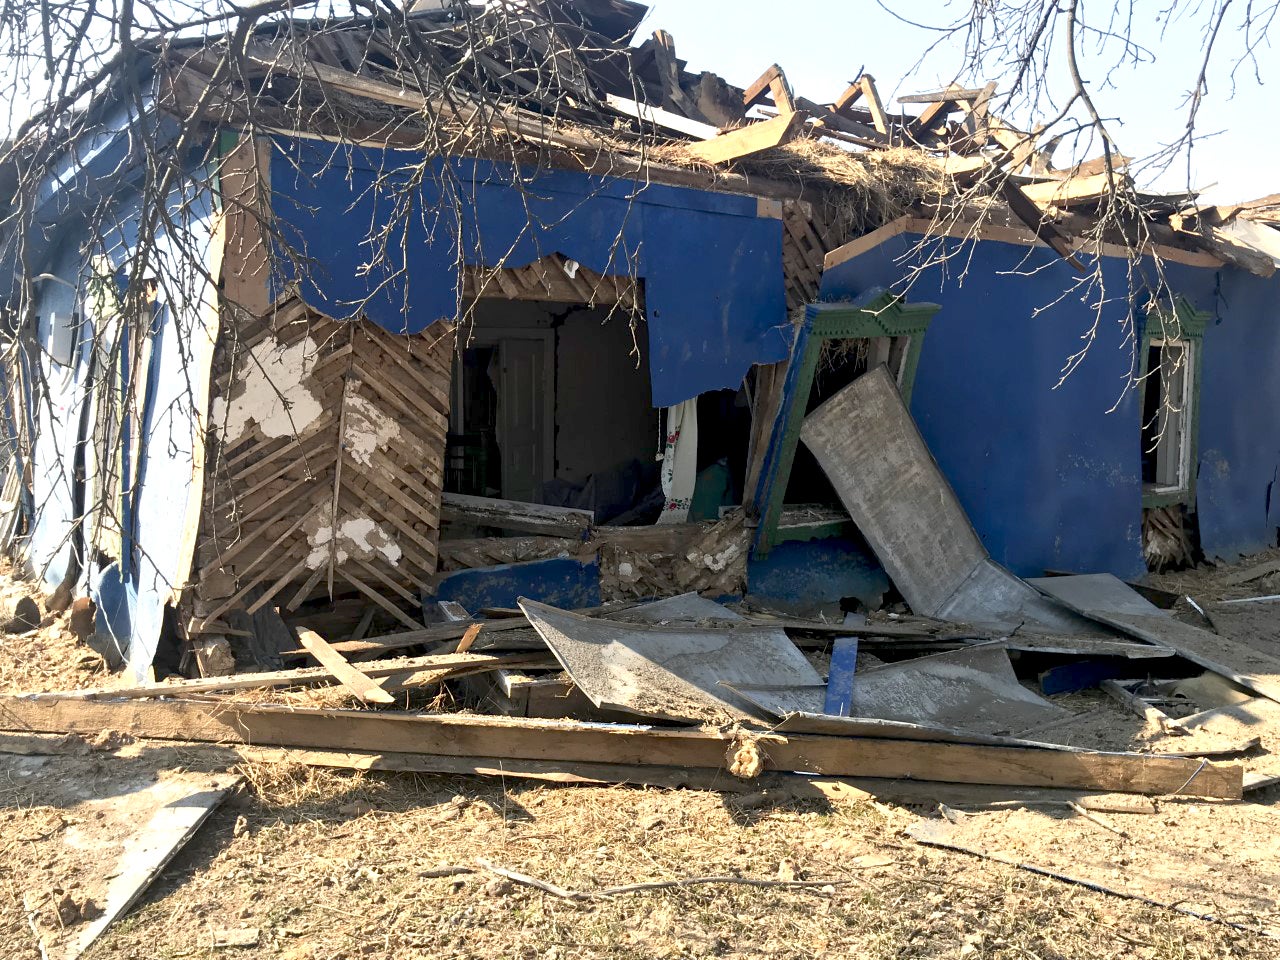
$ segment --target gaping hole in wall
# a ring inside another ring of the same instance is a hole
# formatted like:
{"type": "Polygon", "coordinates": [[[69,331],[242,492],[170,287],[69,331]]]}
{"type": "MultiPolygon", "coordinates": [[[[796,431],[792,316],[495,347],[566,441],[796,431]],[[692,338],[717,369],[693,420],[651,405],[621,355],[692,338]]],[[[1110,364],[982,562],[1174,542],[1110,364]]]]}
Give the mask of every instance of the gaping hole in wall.
{"type": "Polygon", "coordinates": [[[479,300],[455,353],[445,480],[446,492],[593,510],[598,522],[652,523],[662,505],[656,454],[662,450],[661,421],[651,402],[646,322],[627,310],[578,303],[493,299],[479,300]]]}
{"type": "MultiPolygon", "coordinates": [[[[911,340],[909,336],[889,337],[827,339],[822,343],[806,408],[806,415],[864,374],[882,364],[887,365],[896,382],[901,386],[911,340]]],[[[802,444],[798,444],[784,502],[789,505],[810,504],[840,507],[840,501],[829,481],[810,451],[802,444]]]]}

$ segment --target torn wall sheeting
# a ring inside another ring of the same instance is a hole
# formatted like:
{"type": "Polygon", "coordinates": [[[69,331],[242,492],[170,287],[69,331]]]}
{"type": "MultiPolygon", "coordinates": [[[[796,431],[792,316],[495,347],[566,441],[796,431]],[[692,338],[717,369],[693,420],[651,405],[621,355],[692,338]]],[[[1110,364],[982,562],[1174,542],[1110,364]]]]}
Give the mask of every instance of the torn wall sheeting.
{"type": "Polygon", "coordinates": [[[1088,622],[1049,601],[990,560],[951,488],[934,461],[884,366],[860,377],[806,417],[800,435],[832,482],[841,501],[916,614],[1014,626],[1028,622],[1056,631],[1088,632],[1088,622]]]}
{"type": "Polygon", "coordinates": [[[712,628],[626,624],[593,619],[522,599],[519,606],[578,686],[596,707],[629,711],[642,716],[694,722],[722,722],[728,720],[759,720],[759,712],[751,703],[728,689],[724,683],[755,685],[769,684],[820,685],[822,679],[781,629],[761,627],[712,628]]]}
{"type": "Polygon", "coordinates": [[[825,689],[821,687],[731,685],[733,690],[778,720],[769,726],[772,732],[843,737],[871,737],[900,740],[1029,747],[1078,753],[1079,748],[955,728],[935,724],[857,716],[836,716],[820,712],[825,689]]]}
{"type": "Polygon", "coordinates": [[[1000,643],[989,643],[877,667],[855,674],[849,718],[823,716],[824,688],[774,685],[751,687],[734,685],[734,689],[758,707],[788,721],[786,730],[839,735],[892,735],[859,732],[858,723],[888,721],[944,730],[956,734],[1008,735],[1067,717],[1070,713],[1035,694],[1019,683],[1005,650],[1000,643]],[[851,721],[832,725],[830,720],[851,721]]]}
{"type": "Polygon", "coordinates": [[[1280,701],[1280,660],[1230,639],[1175,619],[1149,602],[1110,573],[1077,576],[1042,578],[1029,581],[1033,586],[1086,616],[1144,640],[1171,648],[1181,656],[1269,699],[1280,701]]]}

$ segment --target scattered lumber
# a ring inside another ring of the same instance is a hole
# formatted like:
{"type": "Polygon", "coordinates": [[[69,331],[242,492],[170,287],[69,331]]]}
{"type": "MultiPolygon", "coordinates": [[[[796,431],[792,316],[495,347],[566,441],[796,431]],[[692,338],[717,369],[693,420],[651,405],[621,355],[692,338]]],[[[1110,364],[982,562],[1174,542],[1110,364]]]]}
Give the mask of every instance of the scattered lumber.
{"type": "Polygon", "coordinates": [[[442,517],[446,520],[553,537],[565,537],[583,540],[594,526],[595,519],[592,511],[449,493],[442,495],[442,517]]]}
{"type": "Polygon", "coordinates": [[[1175,619],[1148,602],[1110,573],[1083,576],[1043,578],[1031,581],[1038,589],[1085,616],[1143,640],[1173,649],[1181,656],[1262,696],[1280,702],[1280,660],[1230,639],[1175,619]]]}
{"type": "Polygon", "coordinates": [[[766,734],[723,734],[702,729],[663,729],[466,715],[437,715],[341,710],[293,709],[273,706],[199,701],[101,701],[40,696],[0,698],[0,729],[63,734],[122,730],[140,738],[398,753],[423,753],[450,757],[546,761],[571,769],[573,764],[602,762],[725,771],[732,755],[735,769],[788,771],[840,777],[852,775],[896,779],[931,779],[943,773],[952,782],[1064,788],[1111,792],[1241,798],[1243,789],[1243,767],[1189,759],[1044,748],[943,743],[875,738],[766,734]]]}
{"type": "MultiPolygon", "coordinates": [[[[49,695],[75,699],[140,699],[190,696],[221,692],[330,683],[337,679],[327,666],[277,671],[235,674],[114,689],[81,690],[49,695]]],[[[455,653],[380,661],[365,665],[360,672],[367,678],[391,677],[400,674],[433,674],[437,680],[492,670],[531,668],[544,663],[552,663],[548,654],[535,652],[503,655],[476,653],[455,653]]]]}
{"type": "Polygon", "coordinates": [[[1001,192],[1015,216],[1034,232],[1038,238],[1045,242],[1079,273],[1086,273],[1086,268],[1076,255],[1070,237],[1058,229],[1044,213],[1033,197],[1030,191],[1040,185],[1021,186],[1009,178],[1005,178],[1001,185],[1001,192]]]}
{"type": "Polygon", "coordinates": [[[394,698],[369,676],[351,665],[349,661],[318,634],[305,628],[298,628],[297,633],[298,641],[321,665],[325,667],[340,684],[354,694],[361,702],[389,704],[396,702],[394,698]]]}
{"type": "Polygon", "coordinates": [[[726,163],[745,158],[779,146],[788,142],[798,134],[807,120],[807,114],[797,111],[792,113],[785,113],[771,119],[748,124],[721,134],[712,140],[690,145],[685,148],[687,155],[711,164],[726,163]]]}

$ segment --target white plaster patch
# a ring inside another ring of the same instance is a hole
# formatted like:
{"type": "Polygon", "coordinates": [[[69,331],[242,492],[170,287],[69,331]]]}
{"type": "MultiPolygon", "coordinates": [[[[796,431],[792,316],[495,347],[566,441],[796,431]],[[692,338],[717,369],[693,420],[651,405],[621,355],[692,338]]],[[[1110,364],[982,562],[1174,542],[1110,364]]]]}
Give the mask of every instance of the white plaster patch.
{"type": "Polygon", "coordinates": [[[347,517],[339,524],[335,540],[333,527],[326,521],[321,521],[314,525],[306,524],[308,542],[311,548],[307,560],[308,569],[316,569],[328,564],[331,551],[334,552],[335,563],[341,565],[353,556],[365,560],[379,557],[393,566],[398,566],[403,553],[392,536],[380,525],[368,517],[357,515],[347,517]]]}
{"type": "Polygon", "coordinates": [[[400,435],[399,425],[368,399],[354,394],[346,397],[345,422],[343,446],[354,460],[366,466],[371,466],[372,453],[376,450],[386,450],[400,435]]]}
{"type": "Polygon", "coordinates": [[[323,408],[307,382],[308,374],[318,355],[318,345],[308,336],[291,345],[283,345],[274,337],[266,337],[238,362],[230,399],[219,397],[213,402],[212,421],[222,432],[225,444],[237,443],[255,421],[264,435],[273,438],[291,436],[300,433],[322,415],[323,408]]]}

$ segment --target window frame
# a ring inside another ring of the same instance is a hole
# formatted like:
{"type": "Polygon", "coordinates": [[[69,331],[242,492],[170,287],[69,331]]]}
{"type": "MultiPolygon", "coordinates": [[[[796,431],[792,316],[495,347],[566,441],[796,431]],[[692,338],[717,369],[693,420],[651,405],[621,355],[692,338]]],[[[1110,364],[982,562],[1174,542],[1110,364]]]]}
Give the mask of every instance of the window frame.
{"type": "MultiPolygon", "coordinates": [[[[1149,356],[1152,348],[1172,343],[1186,344],[1185,392],[1182,435],[1179,453],[1180,484],[1173,486],[1141,481],[1143,509],[1150,509],[1183,504],[1194,508],[1196,495],[1199,463],[1199,433],[1201,372],[1203,368],[1203,338],[1210,316],[1207,312],[1195,310],[1184,298],[1178,297],[1173,302],[1173,308],[1153,306],[1147,309],[1140,341],[1139,384],[1145,384],[1149,371],[1149,356]]],[[[1142,436],[1146,414],[1143,393],[1139,389],[1138,418],[1140,476],[1141,478],[1142,436]]]]}

